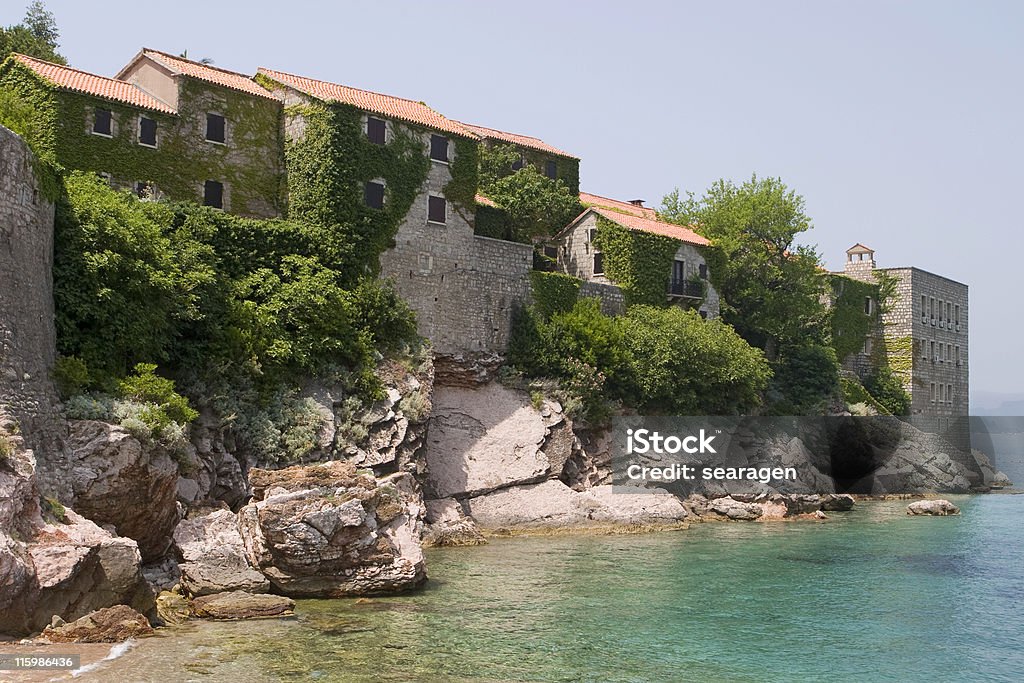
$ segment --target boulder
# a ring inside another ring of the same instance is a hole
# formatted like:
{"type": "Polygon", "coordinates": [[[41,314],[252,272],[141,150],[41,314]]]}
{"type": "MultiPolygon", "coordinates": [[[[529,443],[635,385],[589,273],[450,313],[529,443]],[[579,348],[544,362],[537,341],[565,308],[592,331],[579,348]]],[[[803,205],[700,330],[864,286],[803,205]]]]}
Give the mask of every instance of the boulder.
{"type": "Polygon", "coordinates": [[[657,525],[676,526],[688,516],[686,509],[676,497],[663,491],[652,490],[647,493],[616,493],[611,486],[597,486],[582,492],[575,491],[559,481],[551,480],[537,484],[514,486],[468,500],[471,517],[484,529],[533,530],[545,529],[657,525]]]}
{"type": "Polygon", "coordinates": [[[469,546],[486,544],[487,542],[474,521],[466,515],[460,503],[451,497],[445,499],[424,501],[426,509],[424,537],[423,544],[427,547],[435,546],[440,547],[469,546]]]}
{"type": "Polygon", "coordinates": [[[296,466],[274,471],[255,469],[249,472],[255,499],[239,512],[239,525],[249,564],[263,572],[278,593],[296,597],[331,597],[390,593],[415,588],[427,578],[421,545],[422,527],[422,503],[413,477],[402,471],[379,480],[368,473],[358,473],[351,462],[333,461],[311,465],[296,466]]]}
{"type": "Polygon", "coordinates": [[[551,402],[535,407],[529,395],[494,382],[476,388],[454,387],[435,387],[426,448],[427,472],[426,488],[433,498],[476,496],[516,484],[537,483],[552,476],[558,477],[570,455],[574,439],[557,404],[551,402]]]}
{"type": "Polygon", "coordinates": [[[166,625],[175,625],[183,623],[191,617],[192,613],[191,607],[187,598],[176,592],[168,591],[162,591],[156,598],[156,612],[161,621],[166,625]]]}
{"type": "Polygon", "coordinates": [[[176,502],[178,482],[178,465],[164,447],[154,443],[142,443],[123,428],[109,423],[89,420],[71,420],[68,444],[73,454],[70,468],[73,497],[69,504],[80,514],[101,525],[112,525],[118,534],[136,540],[143,558],[147,562],[159,560],[169,548],[171,535],[179,516],[176,502]]]}
{"type": "Polygon", "coordinates": [[[245,544],[239,531],[238,516],[229,510],[221,509],[202,515],[182,520],[174,530],[174,541],[183,559],[179,565],[182,587],[189,595],[198,596],[240,590],[256,593],[266,593],[271,585],[264,575],[248,564],[245,544]]]}
{"type": "Polygon", "coordinates": [[[941,499],[915,501],[907,506],[907,513],[910,515],[924,515],[941,516],[956,515],[960,514],[960,509],[948,500],[941,499]]]}
{"type": "Polygon", "coordinates": [[[125,605],[119,605],[95,611],[72,622],[48,626],[42,632],[40,640],[51,643],[117,643],[133,638],[151,635],[155,632],[144,615],[125,605]]]}
{"type": "Polygon", "coordinates": [[[850,494],[827,494],[822,497],[821,510],[826,511],[848,511],[854,507],[855,500],[850,494]]]}
{"type": "Polygon", "coordinates": [[[740,520],[747,521],[757,519],[762,516],[763,512],[762,508],[755,503],[747,503],[735,500],[730,496],[714,499],[709,503],[708,510],[720,516],[733,520],[740,520]]]}
{"type": "Polygon", "coordinates": [[[232,591],[197,597],[192,602],[192,610],[196,617],[220,620],[229,620],[293,616],[295,601],[287,597],[267,594],[253,594],[243,591],[232,591]]]}

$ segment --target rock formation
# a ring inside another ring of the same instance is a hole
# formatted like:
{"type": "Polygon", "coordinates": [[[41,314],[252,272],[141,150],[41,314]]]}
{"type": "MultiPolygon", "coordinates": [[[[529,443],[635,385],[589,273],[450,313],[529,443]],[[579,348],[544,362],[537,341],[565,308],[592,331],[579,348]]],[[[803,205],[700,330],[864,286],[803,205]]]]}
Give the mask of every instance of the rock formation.
{"type": "Polygon", "coordinates": [[[146,617],[126,605],[117,605],[95,611],[70,623],[64,623],[60,620],[55,620],[56,624],[48,626],[42,632],[40,641],[52,643],[115,643],[134,638],[152,635],[154,631],[146,617]]]}
{"type": "Polygon", "coordinates": [[[941,516],[956,515],[960,514],[960,509],[955,505],[949,501],[944,499],[930,499],[924,500],[916,501],[908,505],[907,510],[908,515],[922,515],[941,516]]]}

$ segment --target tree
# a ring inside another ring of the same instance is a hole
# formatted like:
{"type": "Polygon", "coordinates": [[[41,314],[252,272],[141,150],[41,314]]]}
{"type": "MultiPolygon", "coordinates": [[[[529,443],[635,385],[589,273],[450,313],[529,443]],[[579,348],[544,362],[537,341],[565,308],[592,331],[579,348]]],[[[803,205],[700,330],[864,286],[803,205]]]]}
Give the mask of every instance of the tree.
{"type": "Polygon", "coordinates": [[[677,189],[664,199],[660,215],[670,222],[694,226],[697,231],[715,243],[708,256],[710,275],[723,300],[722,315],[750,344],[763,348],[768,359],[776,360],[782,347],[820,341],[826,313],[823,297],[825,282],[818,255],[812,247],[795,245],[795,238],[812,226],[804,210],[804,200],[777,178],[761,179],[756,176],[739,186],[730,181],[719,180],[699,199],[692,194],[682,199],[677,189]]]}
{"type": "Polygon", "coordinates": [[[550,237],[563,228],[583,210],[578,197],[560,179],[554,180],[540,173],[533,165],[528,163],[514,171],[513,164],[521,159],[519,153],[512,145],[496,145],[480,151],[480,192],[495,202],[508,215],[512,225],[513,240],[529,242],[536,238],[550,237]]]}
{"type": "Polygon", "coordinates": [[[53,13],[47,10],[41,0],[34,0],[28,7],[22,23],[0,29],[0,63],[12,52],[24,54],[48,61],[63,64],[67,63],[66,59],[57,52],[59,32],[53,13]]]}

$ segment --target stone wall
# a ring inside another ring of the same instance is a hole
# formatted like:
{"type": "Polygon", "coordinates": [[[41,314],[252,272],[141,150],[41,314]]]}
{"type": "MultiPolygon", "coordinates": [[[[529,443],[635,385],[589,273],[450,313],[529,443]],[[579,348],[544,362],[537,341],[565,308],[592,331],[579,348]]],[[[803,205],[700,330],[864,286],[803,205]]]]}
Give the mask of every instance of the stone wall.
{"type": "Polygon", "coordinates": [[[25,143],[14,133],[0,125],[0,410],[16,420],[27,447],[34,450],[42,468],[62,451],[64,427],[51,377],[55,353],[55,332],[51,272],[53,261],[53,204],[42,196],[33,169],[33,156],[25,143]]]}
{"type": "Polygon", "coordinates": [[[579,297],[589,297],[599,299],[602,313],[611,316],[623,315],[627,309],[624,295],[621,289],[616,285],[584,280],[579,291],[579,297]]]}

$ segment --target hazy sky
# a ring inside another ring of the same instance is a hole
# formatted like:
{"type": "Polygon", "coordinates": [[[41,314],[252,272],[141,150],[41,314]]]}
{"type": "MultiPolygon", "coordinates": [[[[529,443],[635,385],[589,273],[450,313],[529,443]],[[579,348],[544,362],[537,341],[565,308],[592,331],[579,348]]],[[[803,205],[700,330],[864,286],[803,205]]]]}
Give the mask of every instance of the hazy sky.
{"type": "MultiPolygon", "coordinates": [[[[674,187],[701,192],[718,177],[742,180],[753,174],[779,176],[804,197],[815,227],[803,241],[817,245],[830,268],[841,268],[844,250],[858,240],[874,248],[880,266],[917,266],[970,284],[971,392],[1024,392],[1024,364],[1020,359],[1024,327],[1018,293],[1024,254],[1020,208],[1024,198],[1024,2],[751,2],[574,2],[554,0],[508,2],[288,2],[184,0],[161,4],[48,0],[62,31],[62,51],[77,68],[111,76],[143,46],[212,59],[218,66],[250,73],[262,65],[423,101],[449,117],[539,137],[582,158],[582,188],[623,199],[643,198],[655,206],[674,187]]],[[[0,24],[19,22],[27,0],[4,0],[0,24]]]]}

